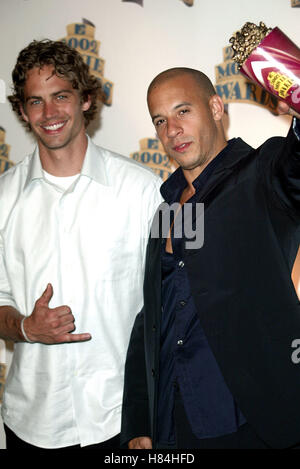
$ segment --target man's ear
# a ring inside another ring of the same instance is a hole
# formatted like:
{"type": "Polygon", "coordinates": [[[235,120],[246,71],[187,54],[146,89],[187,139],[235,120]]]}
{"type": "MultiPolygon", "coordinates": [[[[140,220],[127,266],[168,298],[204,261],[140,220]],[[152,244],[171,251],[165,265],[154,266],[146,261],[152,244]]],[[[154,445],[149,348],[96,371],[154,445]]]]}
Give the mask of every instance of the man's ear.
{"type": "Polygon", "coordinates": [[[20,111],[20,112],[24,121],[26,121],[28,124],[29,120],[27,116],[26,113],[22,104],[21,103],[19,107],[20,111]]]}
{"type": "Polygon", "coordinates": [[[86,111],[90,108],[91,104],[91,98],[89,94],[87,97],[87,100],[83,102],[81,106],[82,110],[82,111],[86,111]]]}
{"type": "Polygon", "coordinates": [[[224,104],[222,100],[219,95],[215,94],[209,99],[209,103],[212,113],[214,120],[218,121],[222,119],[224,112],[224,104]]]}

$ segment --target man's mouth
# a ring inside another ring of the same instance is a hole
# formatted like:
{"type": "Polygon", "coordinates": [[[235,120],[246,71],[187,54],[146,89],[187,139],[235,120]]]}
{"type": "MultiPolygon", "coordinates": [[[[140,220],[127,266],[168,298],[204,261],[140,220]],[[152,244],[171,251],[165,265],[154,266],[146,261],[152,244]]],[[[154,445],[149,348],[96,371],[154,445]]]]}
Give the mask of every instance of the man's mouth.
{"type": "Polygon", "coordinates": [[[174,151],[179,152],[183,152],[187,150],[191,144],[193,142],[186,142],[184,143],[183,143],[179,145],[174,146],[173,149],[174,151]]]}
{"type": "Polygon", "coordinates": [[[55,132],[59,130],[65,125],[66,121],[61,121],[63,122],[57,122],[52,124],[42,125],[41,126],[45,131],[49,133],[50,132],[55,132]]]}

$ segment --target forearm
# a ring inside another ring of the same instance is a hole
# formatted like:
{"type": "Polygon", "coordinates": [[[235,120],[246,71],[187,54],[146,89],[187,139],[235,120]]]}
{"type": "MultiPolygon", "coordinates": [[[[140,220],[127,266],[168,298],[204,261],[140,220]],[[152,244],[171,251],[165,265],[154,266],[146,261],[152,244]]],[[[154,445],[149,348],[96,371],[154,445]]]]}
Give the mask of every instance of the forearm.
{"type": "Polygon", "coordinates": [[[14,307],[10,306],[0,306],[0,338],[6,340],[10,340],[16,342],[25,341],[21,329],[21,322],[24,316],[19,313],[14,307]]]}
{"type": "Polygon", "coordinates": [[[261,157],[258,161],[264,183],[270,194],[270,200],[274,200],[277,207],[281,207],[287,214],[293,218],[299,219],[300,199],[300,135],[299,120],[294,119],[288,133],[287,137],[283,139],[279,137],[268,140],[261,148],[261,157]]]}

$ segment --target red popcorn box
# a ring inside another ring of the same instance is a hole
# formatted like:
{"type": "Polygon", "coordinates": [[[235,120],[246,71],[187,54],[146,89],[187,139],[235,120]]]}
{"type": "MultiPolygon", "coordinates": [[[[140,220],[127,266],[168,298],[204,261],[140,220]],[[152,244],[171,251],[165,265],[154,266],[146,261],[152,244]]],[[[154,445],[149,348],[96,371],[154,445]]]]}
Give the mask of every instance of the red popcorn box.
{"type": "MultiPolygon", "coordinates": [[[[277,26],[268,33],[251,52],[243,63],[241,63],[239,68],[241,73],[248,78],[264,88],[279,99],[284,101],[297,112],[300,113],[300,50],[277,26]]],[[[241,52],[237,52],[245,49],[245,43],[238,45],[239,49],[236,48],[235,56],[241,52]]],[[[242,36],[238,33],[237,39],[242,36]]],[[[239,59],[234,57],[237,62],[239,59]]]]}

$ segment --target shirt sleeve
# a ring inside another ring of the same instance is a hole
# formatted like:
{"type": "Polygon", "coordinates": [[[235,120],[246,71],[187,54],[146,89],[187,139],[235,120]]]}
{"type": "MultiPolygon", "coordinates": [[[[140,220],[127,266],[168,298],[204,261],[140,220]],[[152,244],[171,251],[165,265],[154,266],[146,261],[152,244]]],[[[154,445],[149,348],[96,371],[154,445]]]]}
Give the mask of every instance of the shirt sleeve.
{"type": "Polygon", "coordinates": [[[275,140],[271,147],[267,146],[269,156],[271,160],[271,187],[274,195],[285,212],[295,219],[299,220],[300,216],[300,119],[293,118],[290,129],[286,138],[279,140],[275,140]]]}
{"type": "Polygon", "coordinates": [[[132,438],[151,435],[150,424],[149,406],[147,388],[144,339],[144,309],[137,315],[132,331],[126,358],[124,387],[122,413],[121,444],[124,449],[132,438]]]}
{"type": "Polygon", "coordinates": [[[2,234],[0,232],[0,306],[11,306],[15,308],[16,308],[16,304],[14,300],[12,295],[10,283],[7,274],[7,272],[5,260],[5,251],[2,234]]]}

